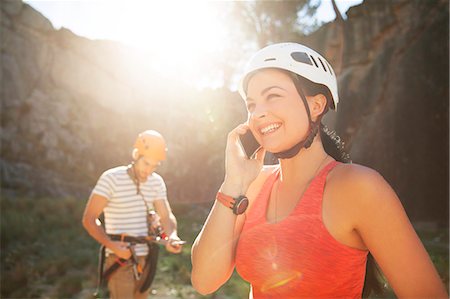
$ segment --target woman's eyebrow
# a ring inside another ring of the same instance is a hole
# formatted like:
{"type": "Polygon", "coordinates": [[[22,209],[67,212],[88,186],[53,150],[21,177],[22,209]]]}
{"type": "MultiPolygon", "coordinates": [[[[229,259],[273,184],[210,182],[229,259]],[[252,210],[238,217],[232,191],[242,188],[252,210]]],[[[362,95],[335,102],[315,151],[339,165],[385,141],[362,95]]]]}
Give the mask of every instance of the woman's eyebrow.
{"type": "Polygon", "coordinates": [[[261,96],[263,95],[268,91],[273,88],[278,88],[284,90],[282,91],[286,91],[285,89],[279,86],[273,85],[275,86],[270,86],[266,88],[261,91],[261,96]]]}
{"type": "MultiPolygon", "coordinates": [[[[286,91],[285,89],[279,86],[273,85],[275,86],[270,86],[266,88],[261,91],[261,96],[262,96],[271,89],[274,88],[278,88],[284,91],[286,91]]],[[[255,101],[252,98],[248,97],[244,100],[247,102],[255,101]]]]}

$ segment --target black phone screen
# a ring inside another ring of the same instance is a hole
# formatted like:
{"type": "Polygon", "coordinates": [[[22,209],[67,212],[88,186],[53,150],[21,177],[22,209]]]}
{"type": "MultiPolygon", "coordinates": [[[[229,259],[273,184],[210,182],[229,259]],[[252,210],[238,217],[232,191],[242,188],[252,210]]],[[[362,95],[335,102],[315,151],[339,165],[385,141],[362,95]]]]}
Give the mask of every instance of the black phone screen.
{"type": "Polygon", "coordinates": [[[248,159],[249,158],[250,159],[260,147],[260,145],[250,130],[246,130],[248,131],[244,134],[243,135],[239,135],[239,139],[243,149],[248,159]]]}

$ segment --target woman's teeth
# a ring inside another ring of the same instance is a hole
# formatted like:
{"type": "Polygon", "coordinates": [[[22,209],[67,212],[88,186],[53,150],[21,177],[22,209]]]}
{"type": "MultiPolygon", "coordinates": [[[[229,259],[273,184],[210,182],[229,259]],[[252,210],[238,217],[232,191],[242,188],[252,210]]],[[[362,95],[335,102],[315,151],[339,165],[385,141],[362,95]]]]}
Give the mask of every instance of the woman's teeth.
{"type": "Polygon", "coordinates": [[[280,126],[280,124],[271,124],[267,126],[261,129],[260,128],[260,133],[264,135],[271,133],[278,129],[280,126]]]}

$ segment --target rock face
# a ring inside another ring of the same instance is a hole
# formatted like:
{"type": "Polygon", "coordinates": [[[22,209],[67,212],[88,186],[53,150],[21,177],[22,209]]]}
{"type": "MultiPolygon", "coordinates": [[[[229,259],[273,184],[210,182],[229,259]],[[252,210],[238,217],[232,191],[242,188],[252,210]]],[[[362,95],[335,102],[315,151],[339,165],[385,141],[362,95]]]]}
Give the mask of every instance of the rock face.
{"type": "MultiPolygon", "coordinates": [[[[212,199],[223,177],[223,154],[227,131],[247,117],[237,94],[226,90],[207,90],[200,92],[174,83],[174,78],[161,78],[150,67],[150,62],[140,53],[114,42],[89,40],[75,35],[66,29],[54,30],[49,21],[29,6],[18,1],[1,1],[1,100],[1,168],[3,192],[26,192],[38,195],[87,197],[99,174],[105,169],[128,162],[136,133],[148,128],[159,130],[167,139],[169,146],[169,158],[159,172],[165,177],[171,199],[175,201],[201,201],[212,199]]],[[[351,8],[346,21],[329,23],[308,37],[298,40],[310,45],[329,58],[338,74],[341,102],[338,114],[331,114],[327,121],[342,135],[354,161],[375,168],[389,181],[402,200],[411,218],[422,220],[437,220],[445,224],[448,220],[448,1],[389,1],[367,0],[361,5],[351,8]]]]}
{"type": "Polygon", "coordinates": [[[38,195],[87,197],[101,172],[111,167],[129,163],[133,143],[138,132],[151,128],[159,131],[166,137],[169,148],[169,160],[161,167],[160,172],[166,179],[170,195],[175,200],[196,200],[214,197],[214,192],[219,186],[223,171],[223,152],[228,128],[246,117],[243,107],[237,94],[224,90],[198,92],[185,87],[172,79],[160,78],[150,67],[151,62],[141,53],[115,42],[103,41],[92,41],[75,35],[67,29],[54,30],[49,21],[31,7],[19,1],[1,1],[1,15],[2,107],[1,112],[2,128],[0,136],[2,144],[1,155],[2,192],[24,192],[38,195]]]}
{"type": "Polygon", "coordinates": [[[341,102],[338,113],[334,120],[336,129],[346,141],[353,161],[369,166],[379,171],[392,185],[404,204],[409,216],[413,218],[427,217],[448,223],[448,194],[449,179],[448,170],[449,78],[448,41],[449,33],[448,24],[449,18],[448,1],[387,1],[367,0],[362,4],[352,8],[347,12],[348,18],[341,29],[337,23],[330,24],[309,38],[309,43],[321,46],[331,59],[343,66],[339,75],[339,83],[341,102]],[[344,52],[338,51],[340,45],[331,41],[339,41],[339,30],[343,30],[344,52]],[[337,35],[327,39],[322,38],[325,32],[337,35]]]}

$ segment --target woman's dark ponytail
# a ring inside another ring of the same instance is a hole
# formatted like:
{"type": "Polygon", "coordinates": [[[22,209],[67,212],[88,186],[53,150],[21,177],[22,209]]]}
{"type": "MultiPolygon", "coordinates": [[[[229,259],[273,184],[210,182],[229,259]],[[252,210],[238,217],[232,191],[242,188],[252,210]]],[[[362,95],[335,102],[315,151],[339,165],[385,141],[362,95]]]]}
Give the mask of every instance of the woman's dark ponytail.
{"type": "Polygon", "coordinates": [[[350,156],[345,152],[344,148],[344,144],[341,140],[341,138],[337,135],[335,131],[328,130],[328,127],[321,123],[320,128],[320,135],[323,146],[328,155],[332,157],[337,161],[344,163],[351,163],[350,156]]]}

